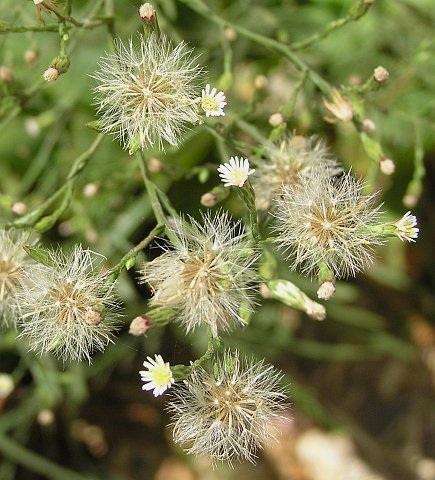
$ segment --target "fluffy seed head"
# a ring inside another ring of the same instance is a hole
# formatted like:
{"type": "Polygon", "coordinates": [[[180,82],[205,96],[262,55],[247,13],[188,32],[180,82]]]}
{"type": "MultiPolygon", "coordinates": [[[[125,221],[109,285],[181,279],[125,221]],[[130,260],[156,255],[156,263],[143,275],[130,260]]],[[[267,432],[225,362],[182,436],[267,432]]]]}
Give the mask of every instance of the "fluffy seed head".
{"type": "Polygon", "coordinates": [[[30,350],[43,354],[51,352],[64,360],[80,360],[84,358],[90,361],[92,352],[104,350],[105,346],[111,341],[111,332],[114,328],[116,304],[112,294],[112,287],[106,283],[103,273],[96,270],[97,262],[95,253],[88,250],[83,250],[81,246],[76,246],[70,254],[66,255],[60,251],[47,252],[50,260],[48,265],[39,263],[26,273],[26,289],[22,290],[18,297],[21,308],[19,323],[21,330],[20,337],[27,339],[30,350]]]}
{"type": "Polygon", "coordinates": [[[304,180],[315,169],[328,178],[342,171],[337,161],[333,159],[325,143],[315,136],[307,137],[296,135],[290,135],[278,143],[268,145],[265,150],[263,160],[255,161],[257,174],[253,178],[253,183],[256,195],[256,207],[261,210],[268,210],[273,204],[273,199],[280,195],[282,185],[291,185],[304,180]]]}
{"type": "Polygon", "coordinates": [[[251,358],[240,357],[238,353],[226,352],[222,358],[216,360],[211,372],[198,366],[185,382],[174,387],[173,396],[167,409],[172,413],[174,441],[186,448],[187,454],[208,455],[214,461],[225,461],[231,465],[234,460],[255,462],[256,453],[263,445],[275,440],[276,431],[271,425],[273,421],[282,417],[281,413],[286,408],[285,403],[286,396],[279,384],[282,377],[271,365],[266,365],[264,361],[256,362],[251,358]]]}
{"type": "Polygon", "coordinates": [[[253,287],[257,278],[253,265],[258,255],[251,242],[247,238],[239,222],[233,223],[226,213],[219,213],[213,218],[209,214],[203,215],[203,225],[189,216],[189,224],[182,218],[174,220],[172,230],[176,240],[172,248],[166,248],[165,253],[151,262],[145,264],[141,276],[142,281],[151,285],[154,295],[149,304],[155,307],[166,307],[173,310],[175,318],[185,327],[188,333],[201,324],[208,324],[215,337],[219,330],[229,330],[234,322],[244,324],[241,308],[247,313],[253,310],[253,287]]]}
{"type": "Polygon", "coordinates": [[[293,262],[293,269],[301,265],[303,273],[316,275],[322,262],[338,278],[354,275],[372,262],[374,245],[383,244],[383,236],[377,228],[380,215],[379,207],[374,206],[374,195],[362,196],[363,184],[348,173],[339,178],[327,178],[314,171],[310,178],[304,179],[304,183],[300,182],[283,187],[281,197],[277,199],[275,212],[277,237],[276,241],[289,255],[293,262]]]}
{"type": "Polygon", "coordinates": [[[195,123],[200,121],[196,100],[200,94],[196,84],[201,71],[191,50],[186,49],[183,41],[174,49],[166,37],[162,36],[158,38],[153,34],[146,38],[139,36],[139,47],[134,46],[132,38],[126,46],[119,39],[115,44],[115,53],[106,55],[100,62],[100,68],[93,76],[99,84],[94,91],[103,131],[117,138],[124,148],[132,152],[140,148],[158,147],[162,150],[164,141],[175,146],[179,144],[186,129],[186,123],[195,123]]]}
{"type": "Polygon", "coordinates": [[[24,279],[24,271],[32,266],[33,262],[23,249],[23,246],[29,243],[29,235],[23,232],[7,231],[0,228],[0,327],[5,326],[15,325],[17,316],[19,311],[19,303],[17,303],[17,294],[23,285],[24,279]]]}

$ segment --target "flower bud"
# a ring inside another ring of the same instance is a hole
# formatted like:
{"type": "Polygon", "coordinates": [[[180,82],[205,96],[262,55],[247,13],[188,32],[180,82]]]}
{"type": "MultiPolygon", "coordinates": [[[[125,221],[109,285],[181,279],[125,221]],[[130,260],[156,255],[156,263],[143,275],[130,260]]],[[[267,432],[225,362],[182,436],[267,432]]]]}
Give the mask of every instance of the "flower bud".
{"type": "Polygon", "coordinates": [[[366,133],[373,133],[376,129],[376,125],[374,121],[368,118],[365,118],[362,123],[363,128],[366,133]]]}
{"type": "Polygon", "coordinates": [[[381,83],[381,84],[386,82],[389,76],[389,72],[383,67],[381,66],[377,66],[379,67],[375,68],[373,75],[374,80],[379,83],[381,83]]]}
{"type": "Polygon", "coordinates": [[[380,162],[380,170],[386,175],[390,175],[394,173],[395,169],[395,166],[394,161],[388,158],[382,158],[380,162]]]}
{"type": "Polygon", "coordinates": [[[145,315],[141,315],[133,319],[129,327],[129,333],[135,336],[140,336],[145,335],[145,334],[152,326],[151,318],[145,315]]]}
{"type": "Polygon", "coordinates": [[[201,200],[200,201],[201,205],[206,206],[204,207],[210,208],[214,207],[219,201],[218,197],[215,193],[211,192],[207,192],[201,196],[201,200]]]}
{"type": "Polygon", "coordinates": [[[139,14],[142,19],[145,23],[151,23],[155,18],[156,11],[155,10],[152,4],[148,3],[144,3],[139,9],[139,14]]]}
{"type": "Polygon", "coordinates": [[[12,376],[8,374],[2,373],[0,373],[0,399],[3,399],[7,397],[11,394],[14,389],[14,384],[12,376]]]}
{"type": "Polygon", "coordinates": [[[51,82],[56,81],[60,74],[60,73],[57,69],[53,67],[50,67],[44,71],[43,76],[44,80],[48,82],[51,82]]]}
{"type": "Polygon", "coordinates": [[[334,295],[336,288],[335,283],[329,280],[325,280],[320,286],[317,292],[318,297],[319,299],[328,300],[334,295]]]}
{"type": "Polygon", "coordinates": [[[99,186],[95,183],[89,183],[85,185],[83,189],[83,194],[84,196],[89,198],[94,197],[97,193],[99,189],[99,186]]]}
{"type": "Polygon", "coordinates": [[[51,410],[47,409],[43,409],[38,412],[37,419],[38,424],[45,427],[49,426],[53,424],[55,418],[53,413],[51,410]]]}
{"type": "Polygon", "coordinates": [[[28,49],[24,54],[24,59],[27,64],[31,64],[33,63],[37,60],[38,56],[38,52],[36,50],[28,49]]]}
{"type": "Polygon", "coordinates": [[[153,173],[157,173],[161,172],[162,168],[162,162],[158,158],[152,157],[148,159],[148,167],[149,171],[153,173]]]}
{"type": "Polygon", "coordinates": [[[4,66],[0,66],[0,81],[4,83],[12,83],[13,81],[13,77],[12,72],[8,67],[4,66]]]}
{"type": "Polygon", "coordinates": [[[272,127],[276,127],[284,123],[284,119],[281,113],[277,112],[273,114],[272,114],[269,119],[269,123],[272,127]]]}
{"type": "Polygon", "coordinates": [[[265,90],[268,86],[269,82],[267,77],[263,75],[259,75],[255,78],[254,82],[255,88],[259,90],[265,90]]]}
{"type": "Polygon", "coordinates": [[[228,41],[233,42],[237,39],[237,31],[232,28],[226,28],[225,31],[225,36],[228,41]]]}
{"type": "Polygon", "coordinates": [[[27,206],[25,203],[21,202],[14,202],[11,207],[11,211],[15,214],[20,216],[24,215],[27,211],[27,206]]]}

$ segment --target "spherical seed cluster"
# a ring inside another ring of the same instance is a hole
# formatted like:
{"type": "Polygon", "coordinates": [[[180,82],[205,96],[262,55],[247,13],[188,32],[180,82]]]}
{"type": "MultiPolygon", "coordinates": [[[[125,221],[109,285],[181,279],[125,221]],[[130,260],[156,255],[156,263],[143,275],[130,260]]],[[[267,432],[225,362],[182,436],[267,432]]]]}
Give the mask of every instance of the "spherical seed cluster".
{"type": "Polygon", "coordinates": [[[96,270],[96,258],[94,253],[88,250],[83,250],[81,246],[77,246],[68,256],[59,251],[49,253],[50,265],[38,263],[25,274],[26,288],[19,293],[18,300],[22,310],[19,324],[21,331],[20,336],[28,341],[29,349],[42,354],[52,352],[64,360],[80,360],[84,358],[90,360],[93,351],[103,350],[111,340],[111,332],[114,328],[116,304],[112,294],[112,285],[106,284],[104,275],[96,270]]]}
{"type": "Polygon", "coordinates": [[[374,195],[366,196],[362,195],[363,184],[348,173],[339,178],[328,178],[314,170],[311,176],[297,183],[283,187],[281,197],[277,199],[275,212],[277,237],[276,241],[289,255],[293,268],[302,267],[303,273],[317,275],[320,263],[324,265],[338,278],[354,275],[372,262],[375,245],[384,243],[382,234],[377,229],[380,215],[379,207],[374,206],[374,195]]]}
{"type": "Polygon", "coordinates": [[[280,386],[281,375],[271,365],[265,365],[264,361],[256,362],[252,359],[240,357],[238,353],[226,352],[224,356],[217,360],[211,372],[200,367],[195,369],[191,376],[181,384],[175,386],[172,399],[168,407],[173,419],[173,433],[175,442],[185,447],[188,454],[207,455],[214,461],[226,461],[231,465],[234,460],[246,460],[254,462],[257,450],[274,439],[275,432],[271,422],[282,417],[281,413],[285,408],[286,396],[280,386]]]}
{"type": "Polygon", "coordinates": [[[34,263],[22,247],[29,242],[29,234],[21,232],[22,233],[0,229],[0,326],[6,326],[15,325],[19,309],[19,305],[16,301],[17,293],[21,289],[24,279],[23,271],[34,263]]]}
{"type": "Polygon", "coordinates": [[[256,207],[261,210],[266,210],[273,206],[273,200],[279,196],[281,191],[281,185],[290,185],[304,180],[315,168],[327,178],[337,174],[341,171],[337,161],[333,159],[325,143],[315,136],[307,137],[296,135],[290,135],[278,143],[268,145],[265,150],[264,159],[256,162],[256,174],[253,178],[253,183],[256,195],[256,207]]]}
{"type": "Polygon", "coordinates": [[[212,218],[209,214],[203,217],[203,225],[189,217],[190,223],[181,218],[174,220],[173,232],[176,239],[172,249],[168,248],[164,254],[145,265],[142,271],[142,281],[149,284],[155,293],[149,304],[155,307],[161,306],[173,309],[177,319],[185,328],[188,333],[201,324],[208,324],[215,337],[220,330],[229,330],[233,323],[245,324],[240,312],[241,307],[248,311],[252,310],[253,301],[252,296],[256,278],[256,274],[253,265],[258,255],[251,242],[246,236],[239,222],[233,223],[226,213],[220,213],[212,218]]]}
{"type": "Polygon", "coordinates": [[[100,69],[92,76],[99,82],[94,91],[103,132],[110,134],[120,141],[123,147],[131,151],[153,147],[163,148],[164,141],[175,146],[179,144],[187,123],[199,123],[197,99],[200,93],[197,84],[201,71],[191,50],[187,50],[183,42],[174,48],[166,37],[153,34],[146,38],[139,36],[139,47],[134,46],[132,38],[126,46],[119,39],[115,45],[115,53],[107,55],[100,63],[100,69]]]}

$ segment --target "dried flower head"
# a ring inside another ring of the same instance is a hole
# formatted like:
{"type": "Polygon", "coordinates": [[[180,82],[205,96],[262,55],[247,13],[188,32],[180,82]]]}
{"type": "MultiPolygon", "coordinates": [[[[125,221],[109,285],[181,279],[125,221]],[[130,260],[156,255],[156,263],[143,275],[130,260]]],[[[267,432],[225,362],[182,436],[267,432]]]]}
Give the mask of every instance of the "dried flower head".
{"type": "Polygon", "coordinates": [[[206,114],[207,117],[212,116],[225,116],[224,108],[227,104],[225,94],[221,91],[217,92],[216,88],[211,89],[211,87],[208,83],[203,91],[202,89],[201,107],[206,114]]]}
{"type": "Polygon", "coordinates": [[[339,121],[346,122],[353,120],[353,113],[352,106],[348,98],[342,96],[337,89],[332,89],[331,96],[332,98],[332,102],[323,97],[323,103],[327,110],[332,113],[333,117],[324,117],[325,120],[330,123],[335,123],[339,121]]]}
{"type": "Polygon", "coordinates": [[[209,455],[213,461],[225,461],[232,465],[233,460],[247,460],[254,463],[258,450],[275,439],[276,431],[272,425],[273,420],[282,418],[281,412],[286,408],[285,402],[286,396],[280,386],[281,374],[270,365],[266,365],[264,361],[256,362],[251,358],[239,357],[238,353],[226,352],[222,358],[216,360],[211,372],[198,366],[185,382],[174,387],[173,396],[167,409],[172,413],[174,439],[176,443],[184,445],[188,454],[209,455]]]}
{"type": "Polygon", "coordinates": [[[145,383],[142,387],[143,390],[153,390],[153,395],[156,397],[162,395],[165,391],[171,387],[174,382],[173,375],[169,363],[164,361],[161,355],[155,355],[155,360],[148,356],[146,361],[142,365],[148,369],[145,371],[140,371],[141,379],[145,383]]]}
{"type": "Polygon", "coordinates": [[[19,309],[19,305],[16,300],[17,295],[23,284],[24,280],[24,270],[28,269],[34,263],[22,247],[29,243],[29,236],[27,233],[12,231],[7,231],[0,228],[0,326],[6,326],[15,325],[19,309]]]}
{"type": "Polygon", "coordinates": [[[241,157],[240,160],[237,156],[235,157],[231,157],[229,163],[221,164],[218,168],[219,175],[225,187],[232,186],[243,187],[248,178],[251,174],[255,173],[255,169],[250,169],[249,160],[245,158],[241,157]]]}
{"type": "Polygon", "coordinates": [[[186,129],[186,123],[196,123],[200,120],[196,101],[199,91],[196,84],[202,70],[197,64],[197,57],[193,56],[192,50],[187,50],[183,41],[175,49],[166,37],[153,34],[146,38],[139,36],[139,47],[134,46],[132,38],[126,46],[119,39],[115,44],[115,53],[106,55],[100,63],[100,69],[92,76],[99,82],[95,90],[95,96],[103,132],[110,134],[120,141],[123,147],[132,153],[139,148],[158,147],[163,150],[163,141],[175,146],[179,144],[186,129]]]}
{"type": "Polygon", "coordinates": [[[256,275],[253,265],[258,255],[251,242],[246,236],[240,222],[233,223],[226,213],[219,213],[213,218],[208,214],[203,216],[203,226],[189,216],[190,224],[182,219],[174,219],[172,230],[175,237],[173,248],[167,247],[164,254],[144,265],[141,278],[144,283],[148,283],[155,294],[150,302],[152,306],[172,309],[177,320],[185,327],[188,333],[201,324],[208,324],[213,334],[217,335],[219,330],[229,330],[234,322],[244,324],[242,312],[251,312],[253,307],[253,287],[256,281],[256,275]]]}
{"type": "Polygon", "coordinates": [[[18,323],[21,328],[20,337],[27,339],[30,350],[43,354],[52,352],[64,360],[80,360],[84,358],[90,361],[92,352],[103,350],[111,340],[114,327],[116,306],[112,292],[112,286],[107,283],[102,272],[97,270],[97,255],[89,250],[83,250],[81,246],[76,246],[70,254],[66,255],[59,250],[47,252],[48,262],[36,264],[26,275],[27,288],[22,290],[18,298],[21,308],[21,316],[18,323]]]}
{"type": "Polygon", "coordinates": [[[277,236],[276,241],[289,255],[293,262],[293,268],[300,266],[305,274],[318,274],[319,266],[324,265],[338,278],[354,275],[372,262],[374,246],[383,243],[383,236],[380,230],[378,221],[380,216],[379,207],[374,206],[375,195],[362,196],[363,182],[354,179],[349,172],[338,178],[328,178],[314,171],[310,178],[305,178],[303,183],[300,182],[283,187],[281,197],[277,199],[275,215],[277,222],[276,226],[277,236]]]}
{"type": "Polygon", "coordinates": [[[315,169],[327,178],[340,173],[341,169],[338,163],[332,156],[326,144],[315,136],[307,137],[292,134],[288,136],[278,143],[267,145],[264,154],[264,159],[255,162],[257,174],[253,177],[253,184],[256,195],[256,207],[261,210],[268,210],[273,204],[273,199],[280,195],[282,185],[291,185],[304,180],[315,169]]]}

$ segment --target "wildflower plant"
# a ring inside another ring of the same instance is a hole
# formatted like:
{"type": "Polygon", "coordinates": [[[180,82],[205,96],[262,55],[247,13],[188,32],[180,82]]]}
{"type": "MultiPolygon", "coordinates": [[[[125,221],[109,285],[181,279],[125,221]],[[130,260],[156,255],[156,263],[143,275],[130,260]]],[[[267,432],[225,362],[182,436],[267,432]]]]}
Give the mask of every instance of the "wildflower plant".
{"type": "MultiPolygon", "coordinates": [[[[295,28],[291,46],[279,34],[267,37],[268,24],[252,32],[253,21],[264,20],[258,5],[241,15],[236,7],[224,20],[218,12],[229,10],[225,1],[183,0],[180,10],[164,1],[164,33],[158,23],[159,9],[149,3],[134,7],[125,2],[30,0],[5,10],[5,0],[0,7],[11,19],[1,21],[0,123],[8,139],[0,177],[0,364],[0,415],[5,404],[10,411],[0,423],[0,457],[6,455],[6,474],[16,472],[11,460],[56,479],[81,477],[16,444],[40,412],[77,412],[94,377],[117,375],[117,366],[130,373],[143,402],[158,396],[157,404],[166,402],[174,442],[189,454],[209,456],[211,463],[253,462],[275,441],[290,404],[285,383],[296,383],[294,402],[298,417],[317,410],[316,422],[336,424],[311,391],[290,378],[298,358],[352,360],[392,355],[396,363],[410,351],[381,330],[381,323],[349,318],[353,310],[325,306],[344,280],[368,269],[390,236],[396,239],[394,254],[412,247],[422,228],[410,210],[397,221],[384,221],[380,206],[382,189],[402,189],[404,155],[395,163],[383,148],[383,132],[414,132],[416,140],[413,177],[406,188],[404,203],[411,208],[422,195],[427,124],[415,115],[426,110],[434,92],[427,92],[428,101],[418,109],[420,94],[401,104],[400,115],[383,130],[396,100],[382,103],[382,115],[376,114],[377,97],[365,96],[395,81],[384,67],[370,68],[367,81],[359,77],[366,67],[362,63],[338,89],[327,78],[343,49],[335,47],[323,62],[320,54],[305,62],[305,49],[325,40],[325,52],[338,29],[361,18],[372,8],[373,0],[353,0],[345,16],[300,40],[295,28]],[[350,329],[354,326],[368,329],[358,345],[328,342],[330,311],[350,329]],[[107,29],[109,44],[98,63],[92,47],[79,56],[81,37],[97,29],[107,29]],[[53,59],[41,65],[37,39],[41,31],[48,35],[44,47],[59,49],[53,59]],[[216,26],[214,35],[192,34],[199,17],[216,26]],[[142,28],[138,34],[119,28],[125,15],[142,28]],[[14,56],[16,33],[27,32],[19,51],[27,52],[20,60],[14,56]],[[310,283],[289,269],[318,281],[316,302],[309,296],[310,283]],[[260,351],[274,355],[283,372],[257,357],[260,351]],[[94,96],[94,107],[85,104],[84,81],[94,96]],[[106,136],[119,142],[126,154],[104,140],[106,136]],[[367,174],[367,181],[354,178],[353,170],[367,174]],[[317,121],[326,108],[328,125],[317,121]],[[200,44],[193,49],[180,36],[200,44]],[[95,362],[91,370],[76,362],[95,362]],[[81,245],[90,243],[101,255],[81,245]],[[184,21],[174,28],[181,11],[184,21]],[[129,39],[113,38],[119,31],[129,39]],[[34,71],[38,82],[28,84],[34,71]],[[15,132],[25,124],[26,135],[15,132]],[[167,345],[176,336],[177,348],[167,345]],[[27,425],[14,426],[16,417],[27,425]],[[175,363],[181,351],[184,363],[175,363]],[[37,10],[33,24],[29,18],[37,10]]],[[[405,272],[386,255],[386,278],[395,289],[407,284],[405,272]]],[[[410,61],[402,78],[417,78],[423,92],[427,81],[410,61]]],[[[426,326],[414,336],[429,353],[433,332],[426,326]]],[[[278,34],[282,29],[275,7],[268,12],[278,34]]],[[[382,57],[403,47],[386,43],[382,57]]],[[[360,285],[352,285],[346,298],[356,298],[360,285]]],[[[410,330],[420,315],[409,315],[410,330]]],[[[93,443],[89,452],[99,454],[93,443]]],[[[362,58],[373,59],[369,50],[362,58]]]]}
{"type": "Polygon", "coordinates": [[[113,285],[107,284],[104,273],[97,269],[98,257],[89,250],[85,250],[80,246],[76,246],[68,255],[60,251],[48,251],[45,263],[37,263],[23,273],[27,287],[21,290],[17,300],[21,308],[21,314],[19,319],[20,337],[26,340],[30,350],[42,355],[51,352],[63,359],[76,361],[84,359],[90,361],[93,352],[103,350],[112,340],[113,332],[116,326],[117,304],[112,293],[113,285]]]}

